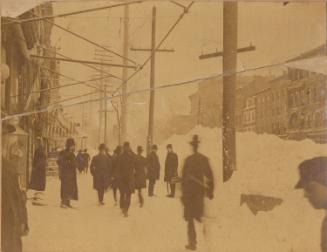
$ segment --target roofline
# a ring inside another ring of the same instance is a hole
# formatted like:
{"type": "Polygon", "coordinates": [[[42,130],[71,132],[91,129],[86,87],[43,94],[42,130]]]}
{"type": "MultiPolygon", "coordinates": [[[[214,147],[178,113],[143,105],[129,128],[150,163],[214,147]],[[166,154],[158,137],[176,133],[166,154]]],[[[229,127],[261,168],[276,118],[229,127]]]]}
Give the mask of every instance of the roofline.
{"type": "Polygon", "coordinates": [[[286,61],[287,62],[289,62],[301,59],[307,58],[316,51],[318,51],[325,48],[326,46],[326,44],[322,44],[322,45],[316,47],[308,51],[304,52],[297,56],[286,61]]]}

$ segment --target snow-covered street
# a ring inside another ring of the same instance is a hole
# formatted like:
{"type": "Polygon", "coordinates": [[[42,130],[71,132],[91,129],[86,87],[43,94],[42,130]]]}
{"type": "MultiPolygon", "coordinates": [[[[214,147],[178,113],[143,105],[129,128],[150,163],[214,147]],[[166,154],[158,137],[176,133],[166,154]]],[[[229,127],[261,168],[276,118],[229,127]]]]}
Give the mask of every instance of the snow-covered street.
{"type": "MultiPolygon", "coordinates": [[[[293,189],[298,177],[297,167],[300,162],[310,157],[325,155],[327,146],[316,144],[309,140],[299,142],[284,140],[273,136],[244,133],[238,135],[238,169],[229,182],[221,184],[221,157],[217,154],[221,151],[219,130],[198,127],[185,136],[173,136],[159,147],[159,155],[162,166],[164,162],[166,143],[173,143],[175,151],[179,154],[182,168],[182,160],[189,154],[188,141],[193,134],[199,134],[202,140],[200,150],[209,157],[216,178],[215,200],[206,200],[203,226],[197,225],[198,243],[198,251],[205,252],[237,252],[263,251],[268,252],[315,252],[320,250],[320,228],[325,212],[314,210],[303,196],[303,191],[293,189]],[[240,198],[243,194],[248,195],[255,194],[276,197],[282,200],[281,204],[275,206],[268,211],[259,211],[256,215],[251,212],[247,204],[240,204],[240,198]],[[311,238],[307,239],[309,233],[311,238]]],[[[128,219],[123,217],[119,208],[114,202],[111,189],[105,195],[106,206],[102,207],[97,206],[97,196],[92,187],[92,176],[83,174],[78,176],[79,201],[72,203],[76,209],[60,209],[60,181],[56,178],[47,178],[47,189],[44,195],[47,206],[34,206],[28,201],[30,232],[24,239],[24,252],[103,252],[107,251],[122,252],[169,252],[186,251],[184,247],[187,241],[186,224],[183,218],[183,209],[179,197],[181,193],[178,187],[176,199],[167,198],[166,186],[162,179],[156,184],[155,197],[149,199],[144,189],[145,203],[143,208],[139,208],[137,195],[133,195],[128,219]]]]}
{"type": "MultiPolygon", "coordinates": [[[[132,202],[128,218],[123,217],[118,206],[114,206],[114,203],[111,190],[105,194],[105,199],[106,205],[102,207],[97,206],[97,198],[96,193],[92,188],[92,179],[90,175],[79,175],[78,179],[79,193],[80,200],[72,203],[77,209],[63,209],[59,207],[60,203],[59,196],[60,184],[58,179],[54,178],[47,179],[47,191],[45,195],[45,201],[49,204],[46,206],[33,206],[29,201],[28,206],[29,216],[30,232],[28,236],[24,238],[24,252],[70,252],[113,251],[117,252],[160,251],[179,251],[184,248],[186,241],[186,230],[185,223],[182,218],[182,208],[178,198],[172,199],[165,197],[165,187],[162,182],[158,187],[157,196],[152,198],[145,198],[145,204],[143,208],[138,207],[137,195],[133,195],[132,202]]],[[[146,190],[144,194],[146,197],[146,190]]]]}

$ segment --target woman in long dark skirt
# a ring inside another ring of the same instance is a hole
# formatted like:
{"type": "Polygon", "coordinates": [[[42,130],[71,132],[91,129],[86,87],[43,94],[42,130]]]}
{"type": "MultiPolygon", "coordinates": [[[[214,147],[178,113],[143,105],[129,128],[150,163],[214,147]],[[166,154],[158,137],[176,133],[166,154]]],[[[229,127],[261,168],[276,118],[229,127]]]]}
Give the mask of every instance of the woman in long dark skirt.
{"type": "Polygon", "coordinates": [[[31,176],[29,185],[29,189],[34,190],[35,190],[35,194],[34,195],[32,204],[35,205],[40,205],[38,206],[44,205],[46,205],[39,201],[41,200],[40,196],[45,189],[46,187],[46,175],[47,157],[44,148],[40,142],[38,147],[35,151],[33,161],[31,176]]]}

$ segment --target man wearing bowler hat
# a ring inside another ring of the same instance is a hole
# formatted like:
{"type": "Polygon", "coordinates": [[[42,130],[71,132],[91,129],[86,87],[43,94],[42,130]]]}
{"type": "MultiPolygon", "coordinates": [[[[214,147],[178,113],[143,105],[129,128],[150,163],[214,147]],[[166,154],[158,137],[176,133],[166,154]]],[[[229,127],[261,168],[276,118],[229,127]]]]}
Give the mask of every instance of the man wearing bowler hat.
{"type": "Polygon", "coordinates": [[[204,198],[206,195],[209,199],[213,199],[214,181],[212,169],[211,169],[208,158],[204,155],[198,152],[198,147],[200,142],[198,136],[194,135],[192,140],[189,144],[192,146],[193,154],[187,157],[184,164],[182,174],[182,197],[181,199],[184,206],[184,217],[187,222],[188,236],[188,244],[184,247],[189,250],[196,250],[196,233],[194,220],[200,222],[203,215],[204,203],[204,198]]]}
{"type": "Polygon", "coordinates": [[[138,146],[137,149],[136,161],[135,174],[135,189],[138,190],[138,195],[140,207],[142,207],[144,203],[144,199],[142,195],[142,189],[145,188],[146,188],[146,171],[147,159],[142,155],[143,151],[143,150],[142,146],[138,146]]]}
{"type": "Polygon", "coordinates": [[[152,197],[153,195],[154,197],[154,189],[156,181],[157,180],[159,180],[160,174],[160,164],[159,159],[157,153],[158,148],[157,145],[153,145],[151,149],[151,151],[147,158],[147,162],[148,164],[147,169],[148,167],[147,176],[147,177],[149,181],[148,192],[148,196],[152,197]]]}
{"type": "Polygon", "coordinates": [[[178,158],[177,154],[173,151],[173,147],[172,144],[168,144],[167,147],[167,153],[165,161],[165,173],[164,180],[167,184],[167,188],[169,183],[170,189],[170,193],[166,196],[169,197],[174,198],[175,196],[176,181],[172,181],[177,178],[178,174],[178,170],[177,172],[178,166],[178,158]]]}
{"type": "Polygon", "coordinates": [[[107,154],[106,149],[107,149],[106,145],[103,143],[98,147],[99,151],[98,155],[94,156],[92,159],[90,166],[90,171],[93,177],[93,188],[97,191],[98,195],[98,202],[99,206],[103,206],[104,204],[104,193],[107,188],[108,188],[109,184],[109,180],[112,174],[112,169],[113,171],[111,157],[107,154]]]}
{"type": "Polygon", "coordinates": [[[65,149],[59,153],[59,156],[57,162],[59,169],[59,177],[61,181],[61,208],[72,208],[70,201],[73,200],[78,200],[77,176],[76,175],[77,163],[75,153],[74,155],[75,149],[75,142],[73,138],[68,138],[66,141],[65,149]]]}
{"type": "MultiPolygon", "coordinates": [[[[300,176],[299,180],[295,187],[297,189],[303,189],[305,193],[305,196],[311,204],[315,209],[323,209],[327,210],[327,157],[316,157],[311,159],[303,161],[298,167],[300,176]]],[[[321,252],[327,252],[327,215],[323,222],[321,229],[321,252]]]]}
{"type": "Polygon", "coordinates": [[[135,181],[135,176],[134,178],[136,162],[135,155],[131,150],[129,142],[125,142],[123,145],[123,152],[120,156],[118,162],[117,177],[119,190],[120,192],[120,207],[125,218],[126,217],[128,216],[128,211],[130,206],[132,193],[134,193],[135,181]]]}

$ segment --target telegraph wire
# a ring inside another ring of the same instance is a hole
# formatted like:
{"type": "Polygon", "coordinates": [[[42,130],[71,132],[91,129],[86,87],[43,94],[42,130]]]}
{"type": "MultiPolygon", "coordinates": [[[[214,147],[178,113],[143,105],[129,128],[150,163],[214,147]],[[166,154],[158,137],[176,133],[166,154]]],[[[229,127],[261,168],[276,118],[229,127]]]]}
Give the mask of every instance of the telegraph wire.
{"type": "MultiPolygon", "coordinates": [[[[203,77],[200,77],[188,80],[158,86],[152,89],[148,88],[142,89],[137,90],[128,92],[127,95],[131,95],[133,94],[149,92],[153,90],[157,90],[170,88],[188,85],[201,81],[214,79],[219,78],[226,76],[231,76],[237,74],[239,74],[270,68],[285,66],[289,62],[285,61],[287,62],[266,65],[262,66],[245,69],[238,71],[234,71],[230,72],[211,75],[203,77]]],[[[18,117],[27,116],[40,113],[51,111],[56,108],[51,105],[46,108],[38,110],[10,115],[5,116],[2,120],[3,121],[18,117]]],[[[99,101],[100,100],[108,99],[110,101],[114,99],[114,98],[118,98],[122,96],[122,94],[114,94],[113,96],[105,98],[105,97],[98,98],[80,102],[64,105],[61,107],[70,107],[99,101]]]]}

